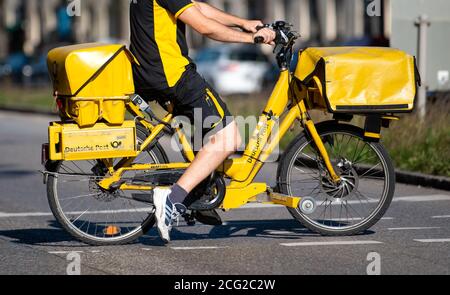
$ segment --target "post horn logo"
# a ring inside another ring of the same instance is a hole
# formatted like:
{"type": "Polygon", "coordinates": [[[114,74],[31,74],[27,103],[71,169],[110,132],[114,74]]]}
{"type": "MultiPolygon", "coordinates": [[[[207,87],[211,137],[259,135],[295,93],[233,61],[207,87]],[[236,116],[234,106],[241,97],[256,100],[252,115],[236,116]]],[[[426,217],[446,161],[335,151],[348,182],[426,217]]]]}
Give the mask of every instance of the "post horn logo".
{"type": "Polygon", "coordinates": [[[110,144],[112,148],[117,149],[121,146],[122,146],[122,142],[120,141],[113,141],[115,142],[111,142],[110,144]]]}

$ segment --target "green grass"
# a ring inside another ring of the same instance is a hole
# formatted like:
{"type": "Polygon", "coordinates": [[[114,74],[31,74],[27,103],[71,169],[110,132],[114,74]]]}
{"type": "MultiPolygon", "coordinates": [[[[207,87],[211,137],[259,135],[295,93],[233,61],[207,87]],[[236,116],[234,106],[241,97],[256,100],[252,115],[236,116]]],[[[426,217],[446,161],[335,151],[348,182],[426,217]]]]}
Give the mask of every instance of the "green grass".
{"type": "MultiPolygon", "coordinates": [[[[418,172],[435,175],[450,177],[450,106],[449,99],[442,99],[428,105],[428,111],[425,121],[421,123],[417,113],[402,115],[400,121],[394,121],[389,129],[384,129],[382,133],[382,143],[387,149],[392,158],[397,169],[408,171],[418,172]]],[[[233,114],[241,114],[245,116],[252,115],[259,115],[264,107],[268,96],[267,94],[252,98],[243,96],[228,98],[227,103],[233,114]]],[[[290,143],[301,130],[298,126],[293,131],[288,133],[279,145],[282,150],[290,143]]],[[[330,119],[331,116],[322,112],[312,111],[313,121],[318,122],[330,119]]],[[[363,121],[361,117],[356,117],[352,124],[359,126],[363,126],[363,121]]]]}
{"type": "Polygon", "coordinates": [[[450,109],[450,105],[447,100],[444,102],[437,102],[428,106],[429,111],[422,125],[417,114],[403,115],[401,121],[393,123],[391,128],[385,132],[383,141],[395,163],[397,168],[404,170],[415,171],[430,174],[450,177],[450,118],[449,113],[450,109]]]}
{"type": "Polygon", "coordinates": [[[12,87],[8,85],[1,85],[0,92],[0,106],[6,107],[10,107],[27,109],[32,110],[51,111],[54,107],[54,101],[52,96],[52,92],[51,88],[22,88],[12,87]]]}
{"type": "MultiPolygon", "coordinates": [[[[417,114],[403,114],[400,121],[393,122],[390,129],[384,129],[382,142],[388,150],[397,168],[402,170],[419,172],[450,177],[450,108],[449,99],[441,99],[439,103],[428,104],[428,112],[425,121],[421,124],[417,114]]],[[[0,106],[4,106],[49,111],[55,109],[50,88],[29,88],[23,89],[0,85],[0,106]]],[[[237,96],[226,98],[227,103],[232,114],[244,116],[260,115],[266,103],[270,92],[257,95],[249,96],[237,96]]],[[[280,148],[284,150],[301,130],[297,123],[295,128],[287,134],[280,144],[280,148]]],[[[317,122],[330,119],[330,115],[314,111],[311,117],[317,122]]],[[[355,119],[353,124],[361,126],[362,120],[355,119]]],[[[247,141],[251,133],[247,129],[246,136],[247,141]]]]}

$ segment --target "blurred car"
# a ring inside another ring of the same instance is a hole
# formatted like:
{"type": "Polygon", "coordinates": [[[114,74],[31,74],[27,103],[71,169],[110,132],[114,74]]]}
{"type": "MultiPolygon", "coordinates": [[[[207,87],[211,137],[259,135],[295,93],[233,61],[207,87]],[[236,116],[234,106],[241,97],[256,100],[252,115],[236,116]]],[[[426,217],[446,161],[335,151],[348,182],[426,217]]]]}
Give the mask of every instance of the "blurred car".
{"type": "Polygon", "coordinates": [[[22,71],[23,67],[27,64],[28,60],[28,58],[22,53],[15,53],[13,54],[12,54],[6,58],[3,64],[0,64],[0,78],[12,77],[13,81],[16,83],[21,83],[22,81],[22,71]]]}
{"type": "Polygon", "coordinates": [[[48,84],[50,80],[47,67],[47,58],[46,54],[42,54],[30,59],[32,60],[22,67],[23,80],[24,86],[39,86],[48,84]]]}
{"type": "Polygon", "coordinates": [[[261,91],[267,74],[271,67],[268,59],[261,50],[253,46],[249,47],[245,46],[222,46],[204,49],[198,52],[195,59],[199,73],[221,94],[227,95],[234,94],[248,94],[261,91]]]}
{"type": "MultiPolygon", "coordinates": [[[[35,55],[28,59],[27,63],[23,65],[22,69],[23,83],[26,86],[40,86],[47,85],[50,81],[50,76],[48,72],[47,61],[47,55],[49,51],[55,48],[60,47],[71,45],[71,43],[65,42],[57,42],[48,44],[35,53],[35,55]]],[[[115,43],[114,41],[110,43],[115,43]]]]}

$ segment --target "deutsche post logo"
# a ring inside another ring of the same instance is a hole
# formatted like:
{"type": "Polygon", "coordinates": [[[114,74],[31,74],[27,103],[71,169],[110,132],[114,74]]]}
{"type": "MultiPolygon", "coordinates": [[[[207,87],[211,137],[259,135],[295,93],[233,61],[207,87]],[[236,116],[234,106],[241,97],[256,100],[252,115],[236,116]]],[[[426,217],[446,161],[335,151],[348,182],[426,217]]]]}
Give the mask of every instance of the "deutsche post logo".
{"type": "Polygon", "coordinates": [[[113,141],[115,142],[111,142],[110,144],[112,148],[117,149],[122,146],[122,142],[120,141],[113,141]]]}

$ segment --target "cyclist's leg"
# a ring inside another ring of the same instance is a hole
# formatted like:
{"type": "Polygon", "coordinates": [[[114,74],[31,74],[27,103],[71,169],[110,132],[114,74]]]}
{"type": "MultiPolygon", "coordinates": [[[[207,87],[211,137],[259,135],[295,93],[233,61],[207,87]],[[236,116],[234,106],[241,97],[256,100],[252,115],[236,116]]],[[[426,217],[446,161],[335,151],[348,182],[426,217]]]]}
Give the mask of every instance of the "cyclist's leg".
{"type": "Polygon", "coordinates": [[[179,180],[177,184],[187,192],[190,192],[206,178],[214,172],[220,164],[236,151],[239,146],[240,146],[241,140],[237,126],[235,122],[232,122],[214,135],[213,135],[209,141],[198,153],[190,166],[179,180]]]}
{"type": "Polygon", "coordinates": [[[177,112],[187,116],[195,121],[196,126],[203,126],[203,135],[207,134],[207,138],[201,142],[207,141],[197,154],[195,159],[191,165],[180,179],[177,184],[188,193],[190,192],[217,169],[220,164],[237,150],[241,144],[241,137],[238,128],[226,106],[219,96],[195,70],[188,70],[188,71],[177,87],[177,97],[175,103],[177,112]]]}
{"type": "MultiPolygon", "coordinates": [[[[157,227],[161,237],[167,242],[170,240],[170,231],[174,216],[178,216],[187,210],[184,203],[189,193],[205,179],[215,171],[218,166],[240,146],[241,138],[236,123],[232,120],[230,120],[231,116],[226,106],[217,94],[197,72],[195,69],[189,68],[185,73],[175,88],[175,95],[171,97],[174,104],[175,115],[184,115],[194,121],[195,125],[201,129],[201,142],[203,142],[203,132],[206,131],[210,135],[208,143],[201,148],[191,165],[177,183],[170,190],[164,189],[154,189],[154,202],[156,210],[157,227]],[[203,124],[211,124],[208,126],[203,124]]],[[[214,219],[215,223],[219,224],[222,222],[216,212],[211,212],[210,217],[206,220],[214,219]]]]}

